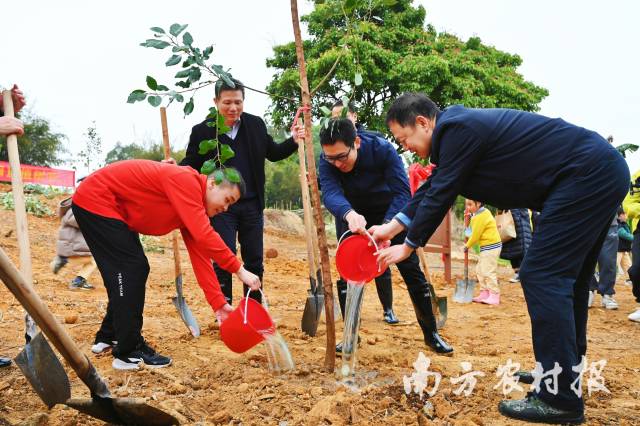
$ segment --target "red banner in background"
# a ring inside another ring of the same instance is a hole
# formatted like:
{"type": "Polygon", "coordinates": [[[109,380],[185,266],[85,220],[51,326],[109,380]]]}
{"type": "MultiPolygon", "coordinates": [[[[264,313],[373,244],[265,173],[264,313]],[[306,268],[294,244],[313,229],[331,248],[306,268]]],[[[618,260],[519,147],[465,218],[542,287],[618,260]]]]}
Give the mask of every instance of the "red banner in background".
{"type": "MultiPolygon", "coordinates": [[[[30,183],[75,188],[75,171],[28,165],[20,164],[23,183],[30,183]]],[[[11,182],[11,173],[10,164],[5,161],[0,161],[0,182],[11,182]]]]}

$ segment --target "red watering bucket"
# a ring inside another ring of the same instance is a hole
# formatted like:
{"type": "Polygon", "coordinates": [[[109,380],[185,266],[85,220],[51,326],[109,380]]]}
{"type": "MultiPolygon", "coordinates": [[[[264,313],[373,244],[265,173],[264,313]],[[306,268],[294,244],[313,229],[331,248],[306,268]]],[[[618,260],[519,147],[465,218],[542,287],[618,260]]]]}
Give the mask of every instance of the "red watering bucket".
{"type": "MultiPolygon", "coordinates": [[[[241,353],[245,352],[263,341],[266,335],[275,334],[275,326],[268,312],[264,306],[248,296],[250,289],[246,296],[239,303],[237,307],[220,326],[220,333],[221,339],[230,350],[237,353],[241,353]]],[[[264,293],[260,290],[263,295],[263,300],[265,300],[264,293]]]]}
{"type": "Polygon", "coordinates": [[[338,248],[336,252],[336,266],[341,277],[353,282],[368,282],[381,275],[385,270],[379,270],[376,258],[374,254],[378,251],[378,247],[372,237],[368,233],[364,235],[360,234],[353,234],[345,238],[344,237],[351,232],[347,231],[340,237],[338,248]]]}

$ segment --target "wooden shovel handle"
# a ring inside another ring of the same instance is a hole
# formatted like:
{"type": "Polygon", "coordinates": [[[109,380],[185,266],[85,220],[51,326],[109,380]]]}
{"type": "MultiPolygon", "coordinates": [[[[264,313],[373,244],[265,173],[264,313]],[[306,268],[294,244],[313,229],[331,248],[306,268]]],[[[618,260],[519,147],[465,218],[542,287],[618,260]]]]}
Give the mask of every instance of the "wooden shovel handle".
{"type": "MultiPolygon", "coordinates": [[[[313,222],[309,191],[309,186],[307,176],[305,145],[301,140],[298,144],[299,170],[300,169],[299,175],[301,190],[301,195],[303,207],[303,215],[306,237],[307,250],[309,273],[310,279],[315,280],[316,277],[317,263],[315,251],[317,236],[314,237],[315,231],[313,227],[313,222]]],[[[300,107],[296,113],[292,127],[292,131],[298,123],[299,116],[304,107],[300,107]]]]}
{"type": "Polygon", "coordinates": [[[16,268],[4,251],[0,248],[0,278],[11,292],[36,322],[48,338],[81,379],[87,384],[92,367],[88,359],[80,350],[61,324],[57,320],[35,291],[33,287],[16,268]]]}
{"type": "MultiPolygon", "coordinates": [[[[7,148],[11,172],[12,191],[14,202],[14,208],[16,219],[16,232],[18,241],[20,262],[20,269],[27,282],[32,283],[32,270],[27,218],[23,190],[23,184],[20,165],[17,136],[14,134],[7,137],[7,148]]],[[[13,102],[10,89],[3,91],[4,115],[10,117],[14,117],[14,113],[13,102]]]]}
{"type": "MultiPolygon", "coordinates": [[[[164,152],[165,160],[171,158],[171,155],[167,122],[166,107],[161,107],[160,109],[162,132],[164,152]]],[[[181,275],[181,262],[179,248],[178,231],[173,230],[172,235],[172,242],[174,258],[174,264],[175,276],[176,278],[181,275]]]]}

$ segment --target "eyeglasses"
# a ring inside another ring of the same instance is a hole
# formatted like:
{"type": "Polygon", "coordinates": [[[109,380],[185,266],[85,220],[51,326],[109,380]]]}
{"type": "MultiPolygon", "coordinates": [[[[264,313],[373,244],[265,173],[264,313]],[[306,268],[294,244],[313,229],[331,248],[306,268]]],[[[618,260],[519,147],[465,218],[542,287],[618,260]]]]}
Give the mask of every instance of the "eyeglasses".
{"type": "Polygon", "coordinates": [[[330,156],[324,155],[324,159],[332,164],[338,161],[343,162],[348,158],[353,147],[349,147],[348,151],[334,156],[330,156]]]}

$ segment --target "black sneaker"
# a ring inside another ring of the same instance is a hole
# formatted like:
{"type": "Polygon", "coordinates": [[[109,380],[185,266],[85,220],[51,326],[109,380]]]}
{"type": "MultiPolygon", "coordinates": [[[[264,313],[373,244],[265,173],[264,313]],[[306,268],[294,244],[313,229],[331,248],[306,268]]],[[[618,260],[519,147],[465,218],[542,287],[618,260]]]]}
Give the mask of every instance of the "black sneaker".
{"type": "Polygon", "coordinates": [[[7,367],[11,365],[11,363],[12,363],[10,358],[0,357],[0,368],[5,367],[7,367]]]}
{"type": "Polygon", "coordinates": [[[531,372],[527,371],[520,370],[515,373],[514,376],[518,378],[519,383],[529,384],[529,385],[533,384],[534,380],[533,374],[531,372]]]}
{"type": "Polygon", "coordinates": [[[113,368],[119,370],[138,370],[142,362],[148,367],[153,368],[159,368],[168,367],[172,362],[171,358],[160,355],[153,349],[144,342],[143,342],[134,350],[125,355],[115,356],[112,365],[113,368]]]}
{"type": "Polygon", "coordinates": [[[499,412],[505,416],[516,419],[531,422],[553,424],[580,424],[584,422],[584,415],[583,411],[572,411],[555,408],[551,406],[530,392],[525,399],[517,400],[506,400],[499,403],[499,412]]]}

